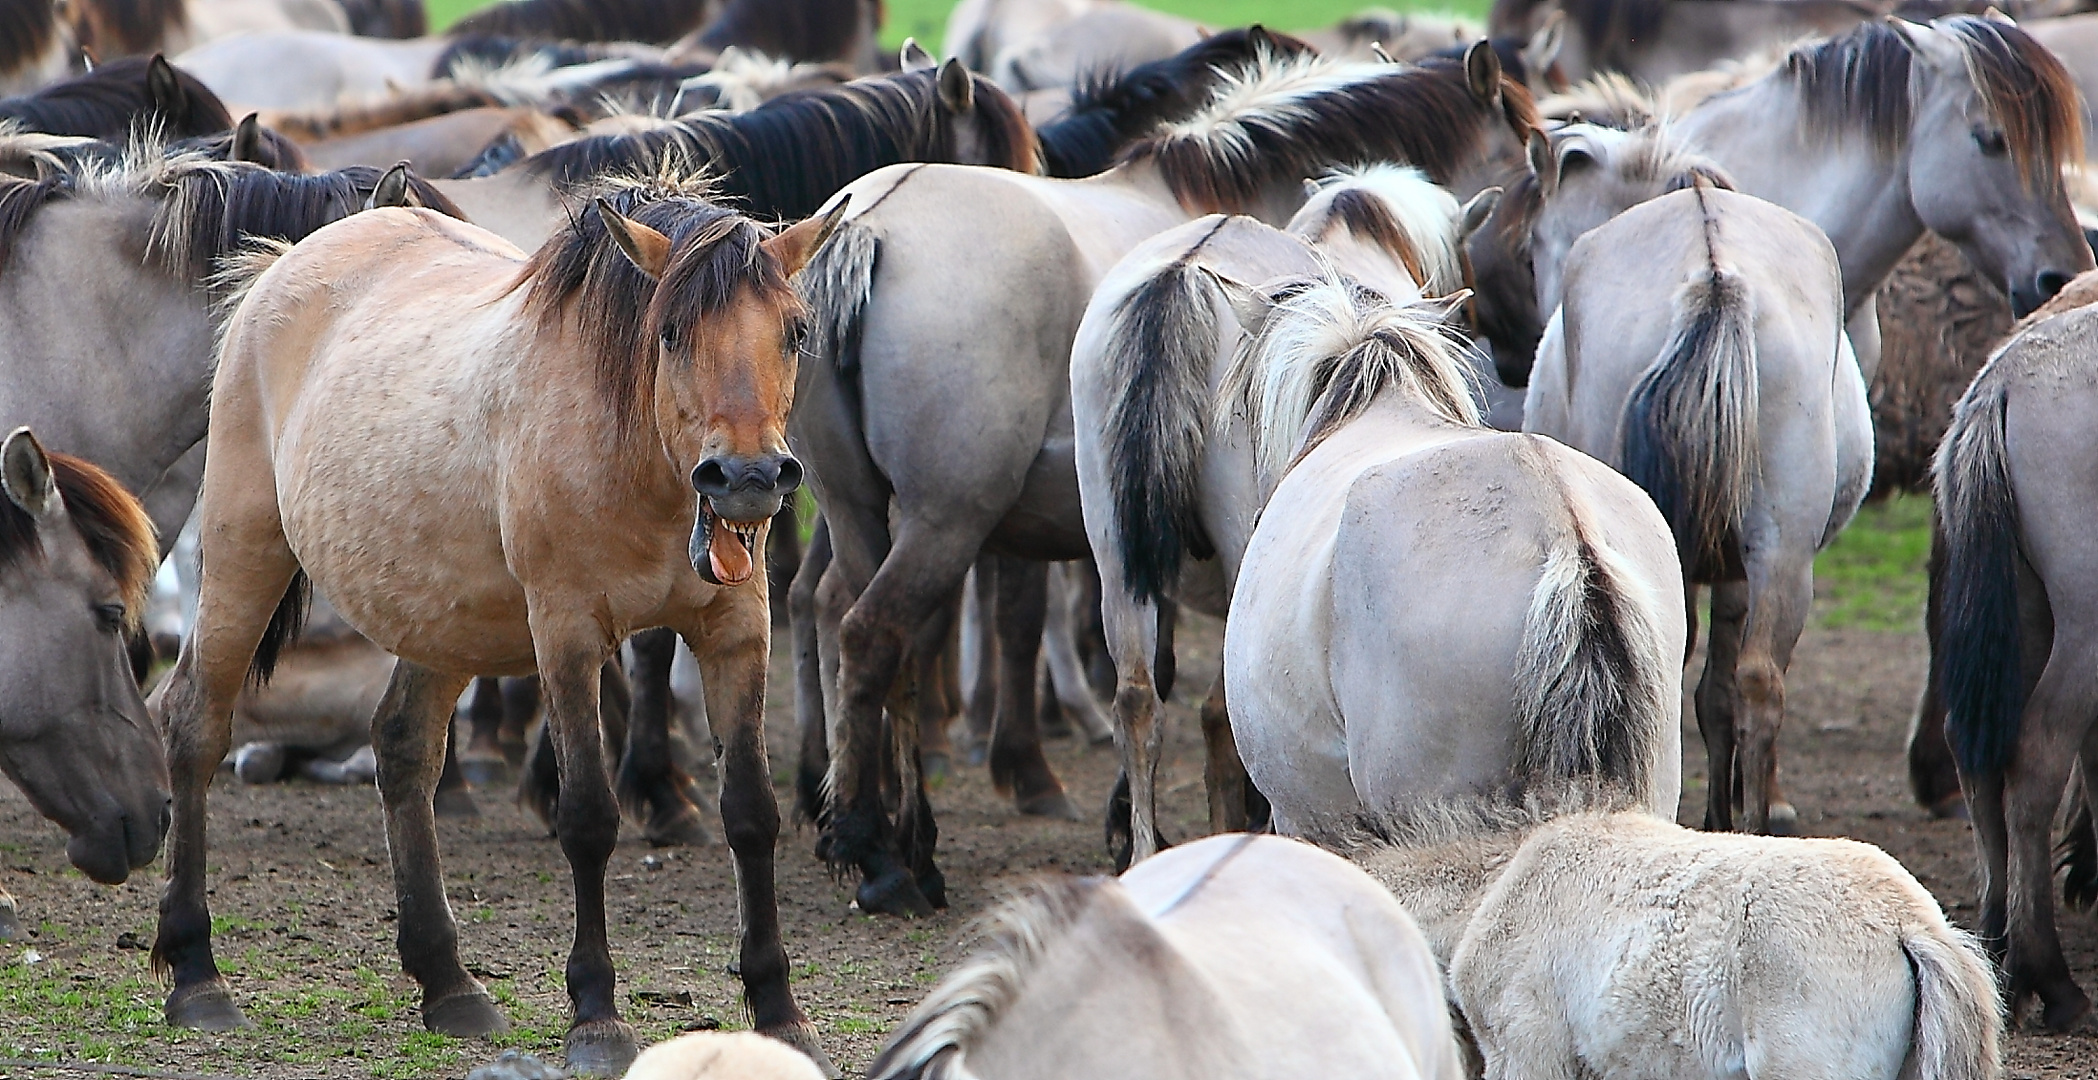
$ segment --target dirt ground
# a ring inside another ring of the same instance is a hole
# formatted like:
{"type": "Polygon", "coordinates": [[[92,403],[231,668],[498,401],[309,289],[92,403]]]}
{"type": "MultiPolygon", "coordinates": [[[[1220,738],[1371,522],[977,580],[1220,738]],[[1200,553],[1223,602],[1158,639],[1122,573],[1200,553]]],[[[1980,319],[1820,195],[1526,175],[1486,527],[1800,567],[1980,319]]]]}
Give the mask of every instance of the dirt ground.
{"type": "MultiPolygon", "coordinates": [[[[295,784],[250,788],[223,776],[211,799],[213,903],[221,961],[257,1029],[221,1036],[169,1031],[158,1024],[160,995],[138,943],[150,941],[161,878],[157,866],[116,890],[94,886],[66,867],[62,836],[9,787],[0,797],[0,882],[15,893],[35,936],[0,953],[0,1077],[61,1075],[21,1059],[115,1062],[188,1074],[267,1077],[460,1076],[500,1048],[424,1034],[392,948],[392,906],[376,792],[295,784]]],[[[981,770],[965,770],[934,795],[952,909],[919,923],[871,919],[850,911],[851,890],[816,863],[806,828],[783,835],[779,889],[796,990],[837,1062],[853,1075],[869,1062],[883,1035],[966,950],[968,924],[1004,891],[1035,873],[1106,871],[1100,824],[1017,819],[994,794],[981,770]]],[[[1966,925],[1974,920],[1971,831],[1964,823],[1933,821],[1909,800],[1900,756],[1908,711],[1924,665],[1917,634],[1813,629],[1797,652],[1783,750],[1785,784],[1809,833],[1866,839],[1896,854],[1966,925]]],[[[499,1042],[558,1061],[566,1002],[560,981],[571,919],[566,870],[556,845],[500,792],[482,792],[479,820],[443,822],[447,881],[462,924],[463,953],[519,1026],[499,1042]]],[[[651,1040],[691,1027],[745,1024],[726,965],[733,954],[736,912],[725,849],[654,851],[632,836],[617,851],[610,880],[613,946],[629,1016],[651,1040]]],[[[1217,625],[1205,622],[1183,632],[1182,679],[1164,784],[1169,836],[1188,837],[1201,829],[1200,747],[1191,703],[1216,671],[1217,625]]],[[[2098,1078],[2098,1031],[2063,1037],[2013,1036],[2010,1076],[2098,1078]]],[[[1102,807],[1114,776],[1112,752],[1059,741],[1051,756],[1081,807],[1102,807]]],[[[2098,992],[2098,926],[2089,915],[2063,915],[2070,962],[2086,989],[2098,992]]],[[[783,688],[772,699],[773,761],[785,803],[791,702],[783,688]]],[[[1702,754],[1686,732],[1684,819],[1702,813],[1702,754]]],[[[776,657],[774,687],[789,685],[776,657]]]]}

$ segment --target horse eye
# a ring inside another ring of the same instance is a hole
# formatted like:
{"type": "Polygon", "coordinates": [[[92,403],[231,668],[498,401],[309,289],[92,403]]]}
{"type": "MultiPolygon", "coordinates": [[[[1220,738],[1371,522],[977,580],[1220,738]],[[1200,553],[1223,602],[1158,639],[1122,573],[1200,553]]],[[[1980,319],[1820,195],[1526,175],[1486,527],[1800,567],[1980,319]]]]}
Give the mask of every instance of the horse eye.
{"type": "Polygon", "coordinates": [[[94,613],[98,624],[105,632],[118,633],[125,627],[126,608],[121,604],[101,604],[95,606],[94,613]]]}
{"type": "Polygon", "coordinates": [[[1973,138],[1983,154],[1994,157],[2004,155],[2008,149],[2004,132],[1995,129],[1979,128],[1973,132],[1973,138]]]}
{"type": "Polygon", "coordinates": [[[788,323],[784,337],[784,344],[787,352],[798,352],[808,336],[808,326],[805,320],[796,319],[788,323]]]}
{"type": "Polygon", "coordinates": [[[675,327],[665,327],[660,337],[662,348],[666,351],[673,351],[677,350],[679,338],[675,327]]]}

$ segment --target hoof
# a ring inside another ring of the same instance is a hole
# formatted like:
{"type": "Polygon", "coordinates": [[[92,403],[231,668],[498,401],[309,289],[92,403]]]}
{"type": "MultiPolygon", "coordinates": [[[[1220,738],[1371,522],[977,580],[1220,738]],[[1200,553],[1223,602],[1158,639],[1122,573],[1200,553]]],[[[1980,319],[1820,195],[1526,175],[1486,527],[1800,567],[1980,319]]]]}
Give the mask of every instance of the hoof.
{"type": "Polygon", "coordinates": [[[505,1033],[511,1028],[506,1018],[485,992],[475,989],[424,1004],[422,1011],[424,1027],[429,1031],[458,1038],[484,1038],[505,1033]]]}
{"type": "Polygon", "coordinates": [[[1792,804],[1785,802],[1775,802],[1770,805],[1767,826],[1767,835],[1788,837],[1799,835],[1799,825],[1798,812],[1792,804]]]}
{"type": "Polygon", "coordinates": [[[936,867],[916,879],[920,892],[934,908],[944,910],[949,906],[945,892],[944,875],[936,867]]]}
{"type": "Polygon", "coordinates": [[[20,921],[14,900],[8,899],[0,902],[0,942],[20,940],[24,935],[24,929],[20,921]]]}
{"type": "Polygon", "coordinates": [[[234,772],[243,783],[254,785],[273,783],[281,779],[287,770],[288,756],[285,748],[281,743],[267,742],[251,742],[240,747],[234,754],[234,772]]]}
{"type": "Polygon", "coordinates": [[[1076,821],[1083,820],[1082,816],[1063,790],[1055,790],[1028,797],[1016,797],[1015,803],[1017,812],[1022,815],[1076,821]]]}
{"type": "Polygon", "coordinates": [[[176,988],[169,994],[164,1011],[166,1022],[171,1026],[209,1032],[230,1031],[253,1027],[233,1001],[229,987],[221,981],[176,988]]]}
{"type": "Polygon", "coordinates": [[[856,891],[856,902],[864,913],[912,918],[930,916],[935,910],[915,881],[903,870],[895,870],[878,878],[863,882],[856,891]]]}
{"type": "Polygon", "coordinates": [[[951,777],[953,769],[951,756],[947,753],[929,752],[922,756],[921,773],[928,784],[936,785],[944,782],[951,777]]]}
{"type": "Polygon", "coordinates": [[[469,783],[476,787],[490,788],[508,785],[512,779],[509,763],[499,756],[461,758],[459,764],[461,773],[469,783]]]}
{"type": "Polygon", "coordinates": [[[644,839],[653,847],[707,847],[714,844],[715,839],[696,808],[688,804],[665,819],[652,820],[644,832],[644,839]]]}
{"type": "Polygon", "coordinates": [[[2039,1020],[2040,1030],[2052,1034],[2065,1034],[2075,1030],[2091,1018],[2092,1008],[2089,998],[2071,984],[2068,994],[2052,1000],[2044,998],[2039,1020]]]}
{"type": "Polygon", "coordinates": [[[569,1071],[579,1076],[613,1077],[622,1074],[638,1055],[636,1033],[629,1024],[618,1020],[600,1020],[577,1026],[569,1031],[565,1041],[565,1049],[569,1071]]]}
{"type": "Polygon", "coordinates": [[[447,818],[477,818],[481,816],[477,805],[469,790],[455,788],[436,790],[433,799],[433,809],[436,816],[447,818]]]}
{"type": "Polygon", "coordinates": [[[776,1039],[789,1045],[811,1059],[824,1076],[837,1080],[844,1075],[828,1058],[822,1049],[812,1025],[805,1020],[795,1024],[775,1028],[761,1029],[756,1033],[776,1039]]]}
{"type": "Polygon", "coordinates": [[[1946,820],[1972,820],[1963,794],[1956,791],[1931,804],[1928,809],[1933,819],[1946,820]]]}

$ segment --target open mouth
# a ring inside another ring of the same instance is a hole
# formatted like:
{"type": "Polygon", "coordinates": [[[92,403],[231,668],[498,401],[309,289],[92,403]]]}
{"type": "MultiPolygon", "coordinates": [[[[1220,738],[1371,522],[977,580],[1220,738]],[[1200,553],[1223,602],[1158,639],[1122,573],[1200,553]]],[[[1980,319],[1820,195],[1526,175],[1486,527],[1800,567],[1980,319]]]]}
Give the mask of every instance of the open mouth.
{"type": "Polygon", "coordinates": [[[721,518],[714,510],[710,499],[701,497],[699,519],[688,554],[695,570],[710,583],[727,586],[739,585],[750,579],[754,570],[754,552],[757,536],[765,521],[738,522],[721,518]]]}

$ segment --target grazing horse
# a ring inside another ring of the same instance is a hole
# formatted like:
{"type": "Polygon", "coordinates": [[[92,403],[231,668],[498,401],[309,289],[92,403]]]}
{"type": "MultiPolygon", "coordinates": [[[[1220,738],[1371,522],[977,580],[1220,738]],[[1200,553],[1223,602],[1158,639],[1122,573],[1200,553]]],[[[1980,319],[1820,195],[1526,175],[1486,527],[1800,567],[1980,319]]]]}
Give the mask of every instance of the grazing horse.
{"type": "MultiPolygon", "coordinates": [[[[846,188],[858,210],[803,281],[814,318],[793,431],[825,513],[834,554],[817,619],[824,662],[830,757],[824,849],[832,862],[862,870],[858,901],[865,911],[923,914],[938,904],[944,887],[931,856],[936,831],[917,769],[916,734],[898,720],[901,816],[893,826],[883,799],[883,711],[897,693],[893,717],[906,717],[909,680],[898,680],[907,654],[939,649],[965,573],[981,552],[1055,561],[1088,555],[1073,461],[1068,377],[1071,343],[1086,302],[1104,272],[1141,240],[1205,213],[1225,211],[1285,222],[1305,200],[1304,179],[1338,165],[1383,160],[1416,164],[1440,184],[1471,194],[1514,163],[1518,143],[1535,125],[1528,91],[1504,78],[1490,49],[1478,45],[1461,61],[1435,60],[1417,66],[1353,65],[1302,57],[1267,57],[1221,80],[1210,106],[1127,149],[1114,169],[1084,180],[1047,179],[988,169],[925,165],[881,169],[846,188]]],[[[1017,687],[992,739],[993,778],[1024,810],[1069,815],[1071,804],[1033,739],[1032,687],[1017,687]]]]}
{"type": "Polygon", "coordinates": [[[1497,795],[1592,777],[1624,787],[1645,810],[1672,817],[1680,790],[1681,576],[1667,529],[1638,488],[1599,462],[1545,439],[1482,427],[1455,341],[1429,302],[1400,303],[1337,275],[1236,290],[1242,322],[1258,334],[1224,378],[1216,410],[1237,413],[1265,500],[1246,544],[1228,614],[1222,659],[1232,731],[1251,780],[1269,800],[1278,832],[1316,834],[1410,802],[1497,795]]]}
{"type": "Polygon", "coordinates": [[[1949,923],[1935,899],[1907,870],[1877,847],[1848,840],[1753,837],[1696,832],[1622,806],[1623,796],[1565,792],[1519,804],[1425,805],[1377,821],[1382,841],[1347,840],[1351,859],[1386,886],[1417,920],[1446,970],[1450,999],[1484,1058],[1485,1077],[1674,1077],[1686,1080],[1897,1080],[1916,1077],[1987,1080],[2000,1076],[2001,1017],[1988,964],[1972,938],[1949,923]]]}
{"type": "Polygon", "coordinates": [[[1931,677],[1945,704],[1947,731],[1974,823],[1981,864],[1981,935],[2001,960],[2013,1009],[2037,995],[2047,1030],[2069,1031],[2091,1012],[2090,1000],[2069,972],[2055,927],[2052,824],[2073,763],[2080,761],[2086,801],[2098,806],[2098,696],[2091,679],[2098,632],[2091,624],[2098,559],[2090,538],[2088,507],[2098,449],[2088,433],[2088,410],[2098,404],[2098,369],[2092,363],[2092,343],[2098,339],[2098,309],[2083,306],[2029,326],[1996,353],[1958,403],[1935,465],[1939,530],[1930,606],[1939,623],[1931,677]]]}
{"type": "Polygon", "coordinates": [[[869,1080],[1031,1080],[1077,1076],[1115,1080],[1315,1080],[1344,1076],[1424,1080],[1458,1080],[1466,1074],[1434,959],[1414,920],[1377,882],[1342,859],[1294,840],[1239,834],[1203,839],[1151,858],[1116,879],[1084,878],[1044,882],[996,912],[987,944],[937,987],[896,1031],[868,1071],[869,1080]]]}
{"type": "MultiPolygon", "coordinates": [[[[1074,339],[1071,366],[1074,455],[1087,533],[1101,572],[1105,640],[1116,670],[1115,717],[1131,796],[1130,857],[1140,861],[1158,850],[1155,785],[1164,731],[1156,716],[1162,700],[1152,660],[1161,650],[1161,601],[1179,597],[1178,583],[1187,555],[1209,554],[1219,560],[1225,606],[1264,493],[1236,414],[1211,422],[1211,404],[1245,336],[1213,277],[1258,281],[1319,273],[1326,259],[1399,299],[1454,293],[1462,287],[1457,228],[1463,215],[1453,199],[1412,170],[1381,166],[1330,177],[1282,231],[1247,218],[1205,217],[1167,231],[1136,247],[1109,272],[1095,291],[1074,339]]],[[[1221,681],[1203,710],[1212,829],[1243,829],[1249,824],[1244,774],[1231,743],[1221,681]]],[[[1475,210],[1491,207],[1491,194],[1475,210]]]]}
{"type": "MultiPolygon", "coordinates": [[[[136,500],[109,474],[78,458],[45,450],[27,427],[17,427],[0,448],[0,641],[0,766],[39,811],[69,832],[68,857],[91,880],[115,885],[154,859],[168,823],[168,774],[158,732],[146,714],[127,654],[126,638],[138,625],[159,555],[150,523],[136,500]]],[[[0,941],[21,934],[12,897],[0,891],[0,941]]]]}
{"type": "Polygon", "coordinates": [[[1634,207],[1579,237],[1565,262],[1560,309],[1544,333],[1526,406],[1524,430],[1550,435],[1620,468],[1651,495],[1675,536],[1686,591],[1710,584],[1712,632],[1695,703],[1710,765],[1706,827],[1731,830],[1738,802],[1748,831],[1767,831],[1776,775],[1776,739],[1785,711],[1784,675],[1811,605],[1813,556],[1847,524],[1865,494],[1872,464],[1872,429],[1862,376],[1844,330],[1840,267],[1826,237],[1808,221],[1772,204],[1700,180],[1634,207]]]}
{"type": "Polygon", "coordinates": [[[381,210],[325,229],[268,262],[231,316],[212,389],[212,444],[201,497],[203,578],[196,627],[153,702],[168,728],[177,794],[171,880],[152,957],[174,975],[169,1021],[209,1029],[243,1023],[212,956],[205,884],[205,787],[226,751],[232,703],[250,669],[261,676],[294,628],[307,574],[351,625],[400,660],[372,727],[397,894],[402,965],[424,987],[423,1022],[432,1030],[468,1037],[502,1031],[508,1022],[461,962],[438,861],[432,805],[454,702],[475,674],[541,674],[563,787],[555,823],[573,874],[578,923],[566,975],[574,1013],[566,1050],[575,1071],[615,1073],[635,1056],[634,1031],[620,1019],[605,925],[605,871],[620,823],[601,753],[598,669],[629,634],[659,625],[674,628],[698,656],[722,757],[721,815],[735,861],[744,927],[739,966],[756,1027],[820,1056],[813,1030],[792,998],[778,927],[772,868],[779,821],[761,728],[769,625],[764,578],[751,572],[766,522],[802,476],[784,441],[802,309],[789,284],[837,218],[815,219],[775,235],[675,180],[617,184],[530,258],[489,232],[418,210],[381,210]],[[577,520],[596,522],[595,542],[575,534],[577,520]]]}

